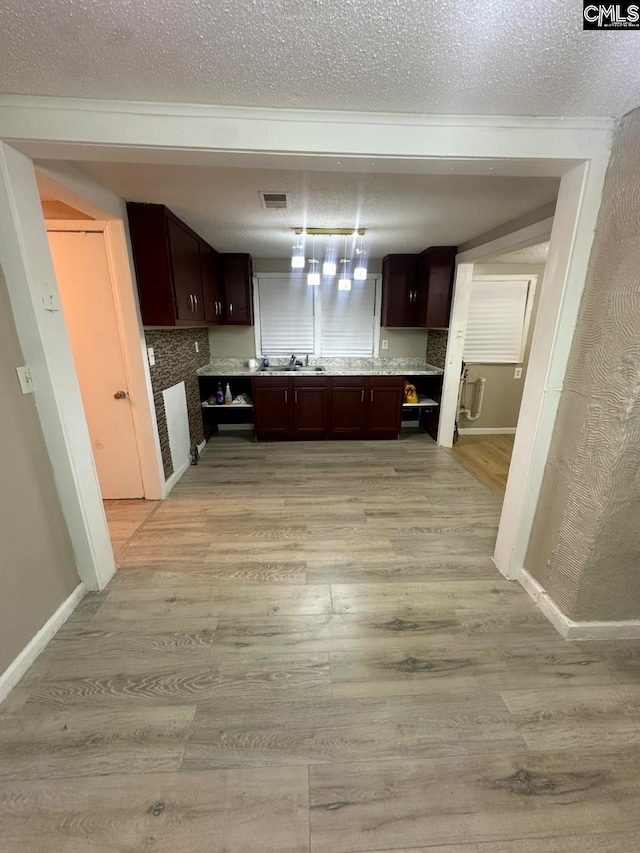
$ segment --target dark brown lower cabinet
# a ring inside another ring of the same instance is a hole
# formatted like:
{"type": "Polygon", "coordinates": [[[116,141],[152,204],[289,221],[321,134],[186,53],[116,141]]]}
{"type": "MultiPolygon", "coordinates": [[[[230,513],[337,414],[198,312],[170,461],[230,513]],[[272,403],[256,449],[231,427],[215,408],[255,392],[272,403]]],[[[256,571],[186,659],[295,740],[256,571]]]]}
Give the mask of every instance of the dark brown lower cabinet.
{"type": "Polygon", "coordinates": [[[327,380],[323,379],[293,379],[292,431],[294,436],[322,437],[326,434],[328,426],[327,412],[328,408],[328,387],[327,380]]]}
{"type": "Polygon", "coordinates": [[[272,438],[287,437],[291,430],[290,405],[290,380],[273,377],[254,379],[253,388],[253,396],[256,434],[259,437],[272,438]]]}
{"type": "Polygon", "coordinates": [[[379,377],[295,377],[258,377],[254,379],[254,406],[257,439],[344,437],[367,438],[396,438],[401,430],[404,377],[399,376],[379,377]]]}
{"type": "Polygon", "coordinates": [[[366,430],[366,416],[367,412],[365,404],[366,388],[366,377],[341,377],[343,378],[332,378],[330,434],[336,436],[362,436],[366,430]]]}
{"type": "Polygon", "coordinates": [[[368,433],[373,437],[390,436],[397,435],[401,428],[404,381],[402,377],[388,377],[370,377],[369,386],[368,433]]]}

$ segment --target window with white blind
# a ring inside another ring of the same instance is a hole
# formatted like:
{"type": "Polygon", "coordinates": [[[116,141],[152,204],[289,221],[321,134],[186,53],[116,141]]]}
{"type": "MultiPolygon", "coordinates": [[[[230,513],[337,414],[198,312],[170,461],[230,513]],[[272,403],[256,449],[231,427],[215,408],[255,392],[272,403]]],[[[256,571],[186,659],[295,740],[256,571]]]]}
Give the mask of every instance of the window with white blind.
{"type": "Polygon", "coordinates": [[[257,351],[260,356],[300,354],[330,357],[363,357],[377,355],[377,341],[380,329],[377,307],[377,277],[373,276],[362,282],[352,281],[352,290],[339,291],[337,279],[324,280],[319,287],[308,287],[305,276],[293,275],[257,274],[256,336],[257,351]]]}
{"type": "Polygon", "coordinates": [[[306,287],[306,282],[299,277],[287,276],[278,277],[258,276],[258,283],[260,331],[260,346],[262,355],[314,354],[315,350],[314,288],[306,287]]]}
{"type": "Polygon", "coordinates": [[[537,277],[493,276],[475,278],[472,282],[463,358],[466,363],[518,363],[523,360],[535,285],[537,277]]]}
{"type": "Polygon", "coordinates": [[[374,279],[363,281],[353,281],[351,291],[339,291],[336,279],[320,287],[322,301],[320,354],[327,357],[349,356],[354,357],[365,357],[374,355],[375,313],[375,304],[376,288],[374,279]]]}

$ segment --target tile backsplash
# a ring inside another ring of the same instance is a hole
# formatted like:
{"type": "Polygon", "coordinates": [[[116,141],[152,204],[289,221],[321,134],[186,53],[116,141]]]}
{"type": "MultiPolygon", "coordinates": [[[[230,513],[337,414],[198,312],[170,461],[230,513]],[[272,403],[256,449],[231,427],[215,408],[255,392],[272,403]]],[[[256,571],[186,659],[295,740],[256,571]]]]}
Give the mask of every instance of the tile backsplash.
{"type": "Polygon", "coordinates": [[[193,328],[191,329],[144,329],[146,345],[154,349],[155,364],[150,371],[165,478],[170,477],[173,472],[166,416],[162,392],[183,380],[185,384],[191,442],[201,443],[204,437],[197,370],[210,362],[209,334],[207,328],[193,328]],[[195,352],[197,342],[199,351],[195,352]]]}
{"type": "Polygon", "coordinates": [[[442,369],[445,367],[447,345],[449,329],[429,329],[428,334],[426,352],[426,362],[442,369]]]}

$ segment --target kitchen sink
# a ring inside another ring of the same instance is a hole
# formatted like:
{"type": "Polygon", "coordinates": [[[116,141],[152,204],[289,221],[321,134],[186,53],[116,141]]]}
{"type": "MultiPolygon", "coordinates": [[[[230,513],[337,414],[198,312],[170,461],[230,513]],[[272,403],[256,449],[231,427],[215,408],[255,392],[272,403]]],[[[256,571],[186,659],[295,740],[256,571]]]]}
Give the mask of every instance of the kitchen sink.
{"type": "Polygon", "coordinates": [[[284,366],[269,366],[267,367],[263,366],[259,368],[259,372],[275,372],[279,373],[284,372],[290,372],[310,374],[318,373],[322,373],[326,371],[326,368],[322,366],[307,366],[309,367],[299,366],[294,367],[292,366],[286,365],[284,366]]]}

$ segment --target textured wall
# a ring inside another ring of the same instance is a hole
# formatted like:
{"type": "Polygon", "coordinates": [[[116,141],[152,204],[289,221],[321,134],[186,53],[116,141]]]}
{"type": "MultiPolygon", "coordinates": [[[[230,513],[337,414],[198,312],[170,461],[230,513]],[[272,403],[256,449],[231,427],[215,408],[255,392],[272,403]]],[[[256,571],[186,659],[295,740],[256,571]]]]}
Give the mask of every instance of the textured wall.
{"type": "Polygon", "coordinates": [[[192,329],[173,329],[169,330],[145,329],[146,346],[154,348],[155,365],[150,369],[165,478],[171,476],[173,469],[170,452],[169,441],[162,391],[182,381],[185,382],[191,441],[199,443],[204,439],[197,373],[197,369],[209,363],[210,359],[208,328],[194,328],[192,329]],[[196,341],[199,346],[199,353],[195,348],[196,341]]]}
{"type": "Polygon", "coordinates": [[[2,401],[2,413],[0,417],[0,541],[1,545],[0,566],[1,587],[0,602],[0,674],[4,670],[41,628],[79,583],[71,542],[60,505],[52,470],[36,408],[35,395],[22,395],[14,368],[25,363],[17,337],[4,279],[0,270],[0,394],[2,401]]]}
{"type": "Polygon", "coordinates": [[[580,620],[640,619],[640,109],[622,119],[615,137],[612,156],[607,174],[586,283],[540,499],[525,564],[527,568],[569,617],[580,620]]]}

